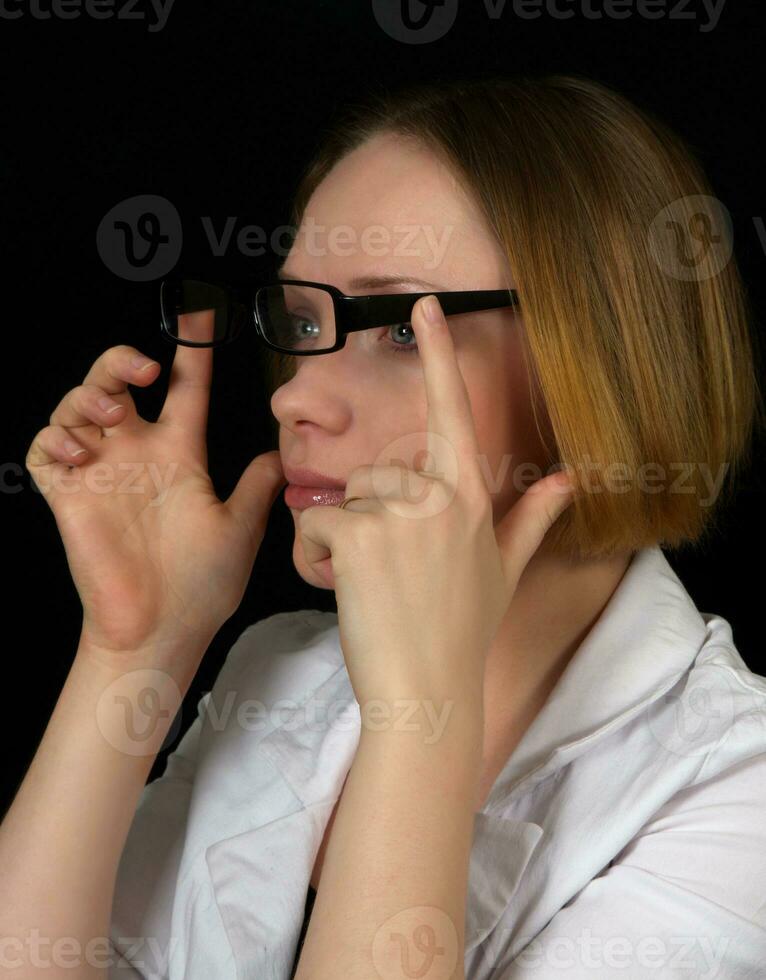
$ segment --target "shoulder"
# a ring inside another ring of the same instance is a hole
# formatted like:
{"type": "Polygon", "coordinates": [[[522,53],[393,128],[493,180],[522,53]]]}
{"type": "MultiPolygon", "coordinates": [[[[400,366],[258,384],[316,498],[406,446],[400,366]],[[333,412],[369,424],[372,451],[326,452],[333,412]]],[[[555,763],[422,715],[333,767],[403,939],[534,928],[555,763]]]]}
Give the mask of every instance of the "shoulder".
{"type": "Polygon", "coordinates": [[[766,679],[748,667],[734,643],[730,624],[720,616],[702,614],[709,632],[689,671],[671,688],[649,716],[650,741],[660,767],[679,773],[682,778],[668,781],[670,792],[613,862],[618,867],[639,869],[712,904],[706,907],[726,909],[749,922],[766,927],[766,904],[763,900],[762,884],[766,877],[766,703],[766,679]]]}
{"type": "Polygon", "coordinates": [[[702,653],[675,702],[672,725],[656,728],[657,746],[669,767],[687,776],[645,821],[624,849],[610,862],[613,866],[662,884],[668,897],[693,903],[702,928],[704,916],[710,926],[717,917],[723,931],[733,928],[746,930],[750,943],[759,929],[766,929],[766,903],[763,895],[766,867],[766,680],[746,667],[736,650],[725,646],[702,653]]]}
{"type": "Polygon", "coordinates": [[[345,664],[338,638],[338,613],[309,609],[279,612],[251,624],[239,636],[230,649],[214,683],[210,696],[218,701],[235,690],[237,700],[254,697],[267,704],[282,699],[294,699],[322,684],[345,664]]]}
{"type": "Polygon", "coordinates": [[[667,694],[665,699],[668,718],[673,723],[667,730],[666,748],[672,753],[695,756],[700,763],[694,782],[708,779],[729,766],[766,753],[766,678],[753,671],[745,662],[735,644],[730,623],[719,615],[702,613],[707,631],[706,638],[689,670],[667,694]]]}
{"type": "Polygon", "coordinates": [[[221,669],[229,671],[239,669],[255,655],[263,659],[270,656],[289,656],[307,648],[319,645],[327,632],[337,626],[339,614],[318,609],[298,609],[287,612],[277,612],[256,621],[242,631],[233,644],[221,669]]]}
{"type": "MultiPolygon", "coordinates": [[[[705,636],[686,666],[669,686],[594,744],[588,736],[574,747],[575,756],[516,801],[510,817],[537,822],[544,833],[516,896],[510,949],[511,958],[523,952],[527,936],[534,936],[529,953],[555,956],[562,943],[577,944],[585,933],[599,936],[595,952],[605,964],[613,937],[621,937],[628,960],[614,963],[632,976],[646,976],[654,963],[643,958],[646,944],[655,943],[662,966],[674,976],[680,954],[693,975],[710,975],[709,946],[724,959],[727,978],[756,976],[764,957],[766,849],[766,679],[747,666],[734,643],[730,624],[721,617],[703,613],[705,636]]],[[[520,954],[502,980],[529,977],[520,954]]],[[[585,975],[584,964],[574,961],[576,976],[585,975]]]]}
{"type": "MultiPolygon", "coordinates": [[[[664,693],[650,701],[623,730],[615,733],[615,742],[604,750],[621,754],[626,781],[635,786],[642,786],[649,814],[673,799],[675,805],[692,787],[705,784],[706,799],[728,795],[729,770],[758,773],[766,792],[766,678],[753,671],[744,661],[733,640],[731,625],[721,616],[703,613],[706,630],[704,641],[687,667],[664,693]]],[[[752,811],[744,799],[739,816],[747,822],[752,811]]]]}
{"type": "MultiPolygon", "coordinates": [[[[587,881],[606,865],[646,861],[645,871],[661,876],[667,872],[678,879],[700,873],[700,852],[708,857],[709,880],[699,885],[714,894],[719,876],[748,871],[738,865],[743,854],[749,852],[762,880],[766,879],[766,685],[766,680],[747,666],[734,643],[730,624],[721,617],[703,613],[704,636],[679,674],[647,688],[648,695],[594,733],[584,735],[555,757],[547,778],[534,783],[518,797],[519,811],[551,831],[547,840],[560,867],[567,869],[565,887],[571,885],[571,854],[578,854],[577,870],[587,881]]],[[[756,913],[751,893],[749,915],[756,913]]],[[[651,665],[660,675],[661,664],[651,665]]]]}

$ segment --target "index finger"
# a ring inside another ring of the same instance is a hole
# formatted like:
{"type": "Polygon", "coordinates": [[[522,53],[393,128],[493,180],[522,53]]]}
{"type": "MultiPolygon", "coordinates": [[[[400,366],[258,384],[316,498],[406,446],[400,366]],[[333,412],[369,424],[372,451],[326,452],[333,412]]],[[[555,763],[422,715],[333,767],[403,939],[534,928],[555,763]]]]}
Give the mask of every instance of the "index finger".
{"type": "Polygon", "coordinates": [[[456,454],[460,476],[480,477],[482,486],[486,488],[478,466],[478,443],[469,396],[458,363],[451,334],[437,298],[430,295],[418,301],[413,308],[412,325],[415,333],[423,369],[428,407],[427,421],[428,447],[436,472],[448,472],[454,468],[454,458],[450,458],[451,453],[456,454]],[[438,322],[430,322],[425,315],[426,302],[434,301],[438,309],[438,322]]]}
{"type": "MultiPolygon", "coordinates": [[[[205,438],[212,375],[213,347],[193,347],[177,344],[171,368],[168,392],[157,422],[177,425],[192,435],[205,438]]],[[[215,310],[210,309],[179,315],[179,335],[183,334],[183,339],[198,342],[212,342],[214,335],[215,310]]]]}

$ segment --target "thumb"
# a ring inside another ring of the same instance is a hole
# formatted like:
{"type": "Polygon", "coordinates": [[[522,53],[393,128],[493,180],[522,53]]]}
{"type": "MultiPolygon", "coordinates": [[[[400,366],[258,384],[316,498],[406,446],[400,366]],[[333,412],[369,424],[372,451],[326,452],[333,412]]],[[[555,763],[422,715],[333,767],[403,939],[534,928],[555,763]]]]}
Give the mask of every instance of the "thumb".
{"type": "Polygon", "coordinates": [[[562,471],[536,481],[511,508],[495,529],[496,538],[502,555],[508,581],[516,583],[530,560],[541,544],[546,533],[561,514],[573,501],[576,491],[576,485],[571,474],[562,471]]]}
{"type": "Polygon", "coordinates": [[[256,456],[246,468],[233,491],[224,503],[232,515],[247,528],[254,543],[260,545],[271,508],[279,492],[288,482],[282,469],[280,452],[276,449],[256,456]]]}

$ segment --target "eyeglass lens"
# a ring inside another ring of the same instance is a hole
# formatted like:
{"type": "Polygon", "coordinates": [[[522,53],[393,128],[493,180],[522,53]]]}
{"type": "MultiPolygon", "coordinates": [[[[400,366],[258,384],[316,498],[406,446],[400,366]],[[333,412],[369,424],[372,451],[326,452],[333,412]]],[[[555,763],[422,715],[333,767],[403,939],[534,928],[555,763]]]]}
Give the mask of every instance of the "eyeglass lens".
{"type": "Polygon", "coordinates": [[[223,287],[201,281],[185,279],[163,282],[161,292],[162,315],[167,331],[180,340],[198,343],[222,341],[226,337],[232,310],[229,292],[223,287]]]}
{"type": "Polygon", "coordinates": [[[256,298],[256,310],[259,323],[270,343],[289,350],[321,351],[332,348],[337,340],[333,300],[328,291],[309,286],[286,284],[266,286],[259,289],[256,298]]]}
{"type": "MultiPolygon", "coordinates": [[[[255,302],[258,321],[268,342],[286,350],[320,351],[332,348],[337,340],[333,300],[327,291],[314,287],[289,284],[281,285],[275,284],[258,289],[255,302]]],[[[161,292],[162,314],[167,332],[176,339],[196,343],[218,343],[226,339],[232,328],[232,313],[241,313],[241,307],[234,305],[226,287],[191,279],[163,281],[161,292]]]]}

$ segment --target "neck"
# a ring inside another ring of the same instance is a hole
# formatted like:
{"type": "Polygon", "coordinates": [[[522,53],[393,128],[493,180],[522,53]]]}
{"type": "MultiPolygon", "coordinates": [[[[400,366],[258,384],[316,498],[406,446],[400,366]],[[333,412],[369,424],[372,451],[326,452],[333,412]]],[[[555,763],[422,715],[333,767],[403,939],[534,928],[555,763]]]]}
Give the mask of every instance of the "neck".
{"type": "Polygon", "coordinates": [[[498,772],[545,702],[580,645],[601,614],[626,571],[633,553],[624,552],[610,558],[571,562],[539,549],[524,570],[507,613],[494,639],[485,663],[484,702],[485,729],[484,760],[486,773],[484,782],[490,786],[498,772]]]}

